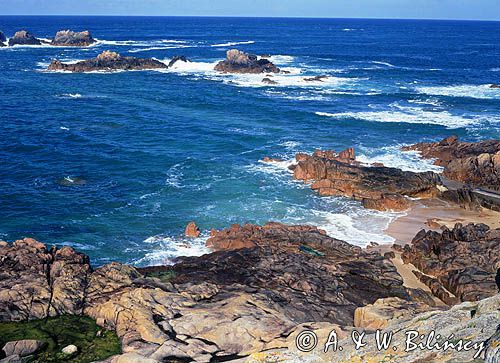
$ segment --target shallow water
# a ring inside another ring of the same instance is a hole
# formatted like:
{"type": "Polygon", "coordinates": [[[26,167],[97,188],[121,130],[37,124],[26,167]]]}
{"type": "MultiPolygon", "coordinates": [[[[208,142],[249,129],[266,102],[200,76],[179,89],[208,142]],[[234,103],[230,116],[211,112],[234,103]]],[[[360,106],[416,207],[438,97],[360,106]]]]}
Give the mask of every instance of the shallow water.
{"type": "Polygon", "coordinates": [[[0,48],[0,159],[0,202],[2,206],[0,238],[10,240],[30,235],[49,244],[69,244],[89,254],[96,265],[112,260],[142,264],[163,263],[180,254],[196,255],[204,252],[204,238],[189,242],[180,237],[187,222],[195,219],[202,229],[223,228],[235,223],[278,221],[314,224],[326,229],[330,235],[364,246],[370,241],[391,242],[382,231],[395,215],[364,210],[358,203],[341,198],[319,198],[304,184],[293,181],[285,163],[265,164],[258,161],[266,155],[291,160],[295,152],[326,148],[356,147],[362,160],[416,171],[437,169],[431,163],[397,150],[402,145],[425,140],[436,140],[454,134],[470,141],[500,136],[500,90],[487,87],[492,83],[500,83],[500,22],[484,22],[305,19],[173,18],[72,17],[0,17],[0,29],[8,36],[25,27],[39,37],[50,38],[59,29],[90,30],[100,42],[86,49],[43,46],[0,48]],[[52,73],[43,71],[54,57],[69,62],[90,58],[107,49],[138,57],[152,57],[166,61],[177,55],[186,55],[193,63],[177,63],[174,69],[158,71],[80,74],[52,73]],[[291,74],[274,76],[277,86],[263,85],[261,75],[219,75],[211,69],[233,47],[258,54],[272,54],[271,60],[291,74]],[[331,77],[324,82],[305,82],[302,78],[325,74],[331,77]]]}

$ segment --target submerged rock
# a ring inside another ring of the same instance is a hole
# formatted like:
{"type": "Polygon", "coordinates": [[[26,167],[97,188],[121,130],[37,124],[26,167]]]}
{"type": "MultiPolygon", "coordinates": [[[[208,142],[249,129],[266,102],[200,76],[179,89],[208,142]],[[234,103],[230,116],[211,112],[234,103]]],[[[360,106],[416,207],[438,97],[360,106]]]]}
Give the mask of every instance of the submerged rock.
{"type": "Polygon", "coordinates": [[[308,78],[304,78],[304,81],[309,82],[325,82],[323,81],[329,78],[327,75],[318,75],[320,76],[316,76],[308,78]]]}
{"type": "Polygon", "coordinates": [[[168,65],[168,68],[170,68],[174,66],[176,62],[180,62],[178,61],[185,62],[191,62],[184,56],[174,56],[171,60],[168,65]]]}
{"type": "Polygon", "coordinates": [[[14,36],[13,37],[9,39],[9,46],[20,45],[41,45],[41,41],[33,36],[31,33],[25,30],[21,30],[21,31],[16,32],[14,36]]]}
{"type": "Polygon", "coordinates": [[[492,84],[491,83],[490,88],[495,89],[500,89],[500,85],[496,84],[492,84]]]}
{"type": "Polygon", "coordinates": [[[228,50],[227,52],[226,60],[219,62],[215,67],[216,71],[227,73],[279,73],[279,69],[272,62],[267,59],[259,59],[256,55],[243,52],[236,49],[228,50]]]}
{"type": "Polygon", "coordinates": [[[445,228],[442,232],[428,231],[423,230],[418,233],[410,245],[406,245],[402,256],[404,263],[411,263],[426,275],[417,274],[418,278],[432,289],[434,294],[439,296],[443,301],[450,300],[449,292],[455,296],[459,301],[474,301],[488,297],[498,293],[495,279],[497,271],[497,266],[500,266],[500,229],[491,230],[484,224],[471,224],[464,226],[457,224],[452,230],[445,228]]]}
{"type": "Polygon", "coordinates": [[[51,43],[51,45],[58,46],[70,46],[83,47],[88,46],[96,42],[92,37],[89,31],[76,32],[69,30],[63,30],[57,32],[54,38],[51,43]]]}
{"type": "Polygon", "coordinates": [[[98,71],[136,70],[158,69],[167,68],[167,65],[155,59],[146,59],[131,57],[124,57],[114,52],[108,51],[104,51],[95,58],[83,61],[73,64],[67,64],[63,63],[58,60],[54,60],[49,66],[47,70],[56,71],[83,72],[98,71]]]}
{"type": "Polygon", "coordinates": [[[266,77],[262,79],[262,83],[273,85],[275,85],[279,83],[275,81],[268,77],[266,77]]]}
{"type": "Polygon", "coordinates": [[[439,194],[437,187],[441,183],[438,175],[431,172],[418,173],[385,167],[372,167],[364,166],[355,160],[355,150],[350,148],[338,154],[330,150],[317,150],[313,155],[309,155],[300,153],[296,155],[297,164],[291,167],[294,173],[294,179],[312,182],[311,188],[324,196],[343,196],[361,201],[366,208],[381,210],[392,210],[401,211],[409,208],[410,204],[406,197],[433,197],[439,194]]]}

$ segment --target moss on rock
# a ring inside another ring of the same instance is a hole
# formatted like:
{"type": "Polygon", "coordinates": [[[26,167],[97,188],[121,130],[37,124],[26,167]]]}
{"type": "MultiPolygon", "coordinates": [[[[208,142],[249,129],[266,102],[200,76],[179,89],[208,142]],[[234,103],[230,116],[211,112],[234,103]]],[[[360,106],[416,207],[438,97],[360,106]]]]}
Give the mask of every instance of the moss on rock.
{"type": "MultiPolygon", "coordinates": [[[[91,319],[87,317],[77,316],[62,316],[47,319],[19,322],[4,322],[0,323],[0,346],[3,347],[7,342],[12,341],[26,339],[34,339],[42,341],[46,343],[45,347],[28,361],[33,362],[68,362],[83,363],[106,359],[111,356],[121,352],[120,341],[114,332],[105,330],[101,328],[91,319]],[[62,348],[72,344],[78,347],[78,352],[69,356],[61,352],[62,348]]],[[[4,354],[2,350],[0,354],[4,354]]]]}

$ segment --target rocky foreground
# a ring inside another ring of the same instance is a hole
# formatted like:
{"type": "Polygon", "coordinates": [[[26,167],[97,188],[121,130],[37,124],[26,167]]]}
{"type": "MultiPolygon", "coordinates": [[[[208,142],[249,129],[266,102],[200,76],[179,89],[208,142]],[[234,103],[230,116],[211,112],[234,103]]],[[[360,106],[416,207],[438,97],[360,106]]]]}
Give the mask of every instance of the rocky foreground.
{"type": "Polygon", "coordinates": [[[81,73],[83,72],[102,71],[138,70],[159,69],[164,69],[168,68],[167,65],[157,60],[149,58],[147,59],[131,57],[126,57],[114,52],[108,51],[104,51],[95,58],[71,64],[62,63],[61,61],[57,60],[52,61],[48,68],[49,71],[61,71],[81,73]]]}
{"type": "MultiPolygon", "coordinates": [[[[500,301],[492,274],[485,275],[477,294],[472,293],[473,286],[466,278],[457,279],[455,291],[466,290],[470,293],[457,295],[461,301],[494,296],[480,303],[472,302],[450,309],[435,306],[433,297],[424,290],[406,288],[391,259],[392,255],[362,249],[329,237],[322,231],[310,226],[287,226],[276,222],[264,226],[240,225],[215,233],[207,242],[216,252],[199,257],[180,258],[175,265],[137,269],[131,266],[114,263],[95,269],[90,266],[88,257],[68,247],[50,248],[32,239],[19,240],[11,244],[0,242],[0,321],[17,321],[69,314],[82,314],[94,318],[99,325],[115,331],[121,340],[123,353],[108,360],[115,362],[157,362],[268,361],[269,356],[285,357],[284,361],[305,361],[295,346],[295,339],[304,329],[312,329],[321,337],[334,328],[346,340],[353,328],[442,329],[444,333],[457,329],[457,335],[479,343],[493,336],[500,319],[500,301]]],[[[411,361],[431,356],[437,361],[446,361],[451,358],[471,360],[474,352],[452,351],[414,352],[387,355],[394,362],[411,361]]],[[[497,256],[498,241],[485,243],[484,233],[452,232],[461,241],[466,236],[473,250],[485,256],[497,256]]],[[[347,342],[340,361],[346,362],[360,356],[347,342]]],[[[332,360],[316,351],[308,355],[311,362],[326,362],[332,360]]],[[[478,266],[478,258],[463,259],[460,269],[478,266]]],[[[366,349],[366,357],[385,354],[366,349]]],[[[443,260],[444,265],[455,266],[453,261],[443,260]]],[[[474,226],[474,231],[484,231],[484,226],[474,226]]],[[[500,234],[500,230],[488,232],[488,236],[500,234]]]]}

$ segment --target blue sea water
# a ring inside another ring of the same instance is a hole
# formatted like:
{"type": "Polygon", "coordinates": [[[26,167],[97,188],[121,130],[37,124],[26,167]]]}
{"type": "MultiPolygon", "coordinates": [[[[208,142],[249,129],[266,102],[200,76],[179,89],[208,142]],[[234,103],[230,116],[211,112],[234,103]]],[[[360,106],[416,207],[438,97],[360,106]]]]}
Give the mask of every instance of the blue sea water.
{"type": "Polygon", "coordinates": [[[331,235],[359,245],[392,240],[382,232],[395,214],[366,211],[356,202],[340,198],[321,198],[301,183],[293,181],[286,167],[296,152],[310,152],[317,148],[341,149],[354,146],[362,160],[419,171],[437,169],[431,163],[398,150],[401,145],[442,138],[454,133],[467,141],[500,137],[500,89],[489,89],[491,83],[500,83],[500,22],[380,20],[121,17],[0,17],[0,29],[9,37],[18,29],[27,29],[40,38],[51,38],[58,29],[89,30],[99,41],[95,46],[81,49],[45,46],[0,48],[0,239],[11,240],[29,236],[50,244],[73,246],[89,254],[96,265],[115,260],[142,265],[164,263],[179,255],[196,255],[204,252],[204,238],[188,241],[181,237],[186,223],[194,219],[203,230],[226,227],[233,223],[277,221],[314,224],[326,229],[331,235]],[[51,60],[75,61],[90,58],[107,49],[130,55],[168,61],[175,55],[186,55],[192,63],[178,63],[174,70],[75,74],[45,72],[51,60]],[[271,60],[291,74],[274,76],[279,85],[263,85],[261,75],[220,75],[212,69],[230,47],[271,56],[271,60]],[[323,82],[304,82],[303,77],[326,74],[331,78],[323,82]],[[281,157],[287,162],[270,164],[259,162],[264,156],[281,157]]]}

